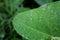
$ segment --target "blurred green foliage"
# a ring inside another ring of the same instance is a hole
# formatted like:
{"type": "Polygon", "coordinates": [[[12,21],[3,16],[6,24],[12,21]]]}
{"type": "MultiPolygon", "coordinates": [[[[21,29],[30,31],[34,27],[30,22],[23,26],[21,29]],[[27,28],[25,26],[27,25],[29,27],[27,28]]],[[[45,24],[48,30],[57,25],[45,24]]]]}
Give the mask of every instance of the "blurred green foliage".
{"type": "MultiPolygon", "coordinates": [[[[19,34],[18,35],[14,28],[13,28],[12,21],[13,18],[17,13],[23,12],[28,10],[31,10],[31,9],[38,8],[40,6],[41,6],[40,3],[38,3],[39,1],[38,0],[0,0],[0,40],[26,40],[25,38],[22,38],[22,36],[19,35],[19,34]]],[[[52,2],[57,1],[57,0],[54,0],[52,2]]],[[[42,3],[46,1],[42,1],[42,3]]],[[[40,1],[41,1],[41,0],[40,1]]]]}

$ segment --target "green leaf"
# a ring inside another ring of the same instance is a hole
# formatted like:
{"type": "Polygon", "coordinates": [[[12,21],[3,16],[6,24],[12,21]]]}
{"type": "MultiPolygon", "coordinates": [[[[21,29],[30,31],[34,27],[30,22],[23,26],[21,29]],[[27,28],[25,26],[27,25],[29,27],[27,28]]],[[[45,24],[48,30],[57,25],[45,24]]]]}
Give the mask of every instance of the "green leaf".
{"type": "Polygon", "coordinates": [[[13,6],[11,7],[15,8],[20,5],[21,5],[24,0],[5,0],[5,5],[8,6],[13,6]]]}
{"type": "MultiPolygon", "coordinates": [[[[13,22],[14,27],[18,34],[19,34],[25,38],[29,40],[50,40],[54,37],[60,37],[60,0],[59,2],[49,3],[42,6],[36,9],[35,9],[28,11],[18,14],[14,17],[13,22]]],[[[59,39],[58,38],[58,40],[59,40],[59,39]]]]}
{"type": "Polygon", "coordinates": [[[54,0],[34,0],[40,5],[41,5],[52,2],[54,0]]]}
{"type": "Polygon", "coordinates": [[[12,12],[16,10],[23,2],[25,0],[4,0],[5,7],[10,13],[11,15],[12,13],[12,12]]]}

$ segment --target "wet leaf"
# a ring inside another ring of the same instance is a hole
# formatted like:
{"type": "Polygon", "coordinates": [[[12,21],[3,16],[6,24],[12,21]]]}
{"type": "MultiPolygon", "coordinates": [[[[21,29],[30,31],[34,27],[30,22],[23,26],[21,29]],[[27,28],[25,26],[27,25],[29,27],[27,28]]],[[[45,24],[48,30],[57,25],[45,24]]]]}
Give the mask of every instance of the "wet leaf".
{"type": "MultiPolygon", "coordinates": [[[[22,35],[24,37],[29,40],[45,40],[49,39],[49,38],[53,40],[52,38],[55,37],[60,37],[60,0],[59,2],[49,3],[42,6],[36,9],[35,9],[28,11],[18,14],[14,17],[13,22],[14,27],[18,34],[22,35]]],[[[56,39],[60,40],[59,38],[56,39]]]]}

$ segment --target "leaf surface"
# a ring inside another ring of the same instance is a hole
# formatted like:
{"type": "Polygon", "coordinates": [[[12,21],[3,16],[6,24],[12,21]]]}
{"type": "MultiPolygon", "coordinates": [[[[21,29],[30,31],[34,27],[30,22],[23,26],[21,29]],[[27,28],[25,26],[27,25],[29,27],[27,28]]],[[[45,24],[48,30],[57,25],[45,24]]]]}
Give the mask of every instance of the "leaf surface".
{"type": "MultiPolygon", "coordinates": [[[[52,39],[53,40],[52,38],[54,37],[60,37],[60,2],[49,3],[42,6],[36,9],[30,10],[30,11],[28,11],[18,14],[14,17],[14,19],[13,19],[13,24],[16,31],[17,31],[18,34],[22,35],[25,38],[29,40],[51,40],[52,39]]],[[[59,40],[59,38],[57,38],[59,40]]],[[[55,39],[54,40],[55,40],[55,39]]]]}

